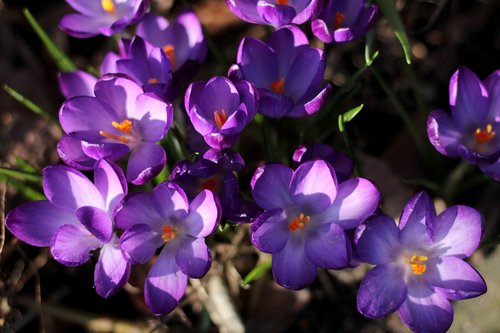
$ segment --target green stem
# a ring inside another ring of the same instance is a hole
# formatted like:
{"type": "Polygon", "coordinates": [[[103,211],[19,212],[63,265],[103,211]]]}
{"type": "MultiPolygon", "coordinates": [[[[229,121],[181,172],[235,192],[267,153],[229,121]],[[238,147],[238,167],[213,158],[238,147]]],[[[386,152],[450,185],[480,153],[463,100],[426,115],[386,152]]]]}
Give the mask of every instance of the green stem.
{"type": "Polygon", "coordinates": [[[58,124],[57,118],[47,112],[42,108],[30,100],[25,97],[17,91],[6,84],[4,84],[3,89],[12,97],[36,114],[53,123],[58,124]]]}

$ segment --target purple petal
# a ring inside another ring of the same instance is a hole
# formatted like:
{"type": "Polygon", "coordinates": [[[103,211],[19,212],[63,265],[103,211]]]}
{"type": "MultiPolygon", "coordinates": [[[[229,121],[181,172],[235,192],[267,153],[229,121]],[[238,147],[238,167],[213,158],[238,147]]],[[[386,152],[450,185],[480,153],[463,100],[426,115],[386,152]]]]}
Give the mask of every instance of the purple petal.
{"type": "Polygon", "coordinates": [[[310,19],[311,17],[315,17],[319,15],[321,12],[323,8],[323,0],[312,0],[308,1],[295,2],[296,4],[295,6],[302,4],[307,3],[306,7],[302,9],[301,8],[297,8],[298,13],[297,14],[293,19],[292,23],[299,25],[304,23],[310,19]]]}
{"type": "Polygon", "coordinates": [[[33,246],[50,246],[52,238],[60,226],[66,224],[78,224],[76,217],[66,211],[55,206],[47,200],[41,201],[34,201],[22,204],[10,212],[5,219],[6,226],[12,234],[21,240],[33,246]]]}
{"type": "Polygon", "coordinates": [[[82,148],[82,140],[75,139],[66,134],[64,134],[61,139],[57,145],[57,152],[60,158],[68,165],[79,170],[90,170],[94,169],[95,160],[87,155],[85,153],[82,148]]]}
{"type": "Polygon", "coordinates": [[[162,235],[148,225],[144,224],[135,224],[124,232],[120,238],[120,246],[126,258],[134,263],[139,263],[141,264],[147,262],[154,254],[157,248],[161,246],[163,243],[162,235]]]}
{"type": "Polygon", "coordinates": [[[221,215],[220,203],[219,203],[217,198],[210,190],[203,190],[192,201],[189,208],[189,214],[181,225],[187,235],[195,237],[205,237],[212,233],[217,227],[220,221],[221,215]]]}
{"type": "Polygon", "coordinates": [[[112,164],[104,160],[101,160],[96,163],[94,171],[94,179],[95,185],[99,192],[100,192],[106,203],[106,208],[107,212],[112,213],[114,209],[126,193],[128,188],[126,180],[122,170],[115,164],[112,164]]]}
{"type": "Polygon", "coordinates": [[[296,12],[294,8],[290,6],[286,5],[278,5],[270,3],[265,0],[259,0],[257,3],[257,10],[259,14],[264,20],[267,23],[272,25],[277,28],[281,27],[288,24],[292,22],[293,18],[296,16],[296,12]]]}
{"type": "Polygon", "coordinates": [[[95,160],[105,159],[113,161],[120,159],[130,152],[130,148],[125,144],[105,143],[98,144],[81,141],[81,148],[84,154],[95,160]]]}
{"type": "Polygon", "coordinates": [[[106,13],[103,9],[100,1],[77,0],[66,0],[67,3],[74,9],[82,14],[89,16],[98,16],[106,13]]]}
{"type": "Polygon", "coordinates": [[[82,227],[77,225],[68,224],[66,225],[62,225],[57,231],[53,237],[51,243],[51,252],[55,260],[66,266],[78,266],[88,261],[91,255],[90,251],[94,250],[102,246],[104,244],[82,227]]]}
{"type": "Polygon", "coordinates": [[[86,72],[79,70],[71,72],[62,72],[58,74],[59,84],[60,88],[63,95],[67,98],[78,96],[94,96],[94,87],[97,81],[97,78],[90,74],[86,72]]]}
{"type": "Polygon", "coordinates": [[[243,20],[250,23],[261,24],[265,24],[265,22],[257,11],[257,8],[255,0],[226,0],[226,3],[231,11],[237,16],[243,20]]]}
{"type": "Polygon", "coordinates": [[[199,105],[206,118],[213,117],[213,112],[223,110],[225,110],[229,113],[238,108],[240,102],[240,98],[237,90],[233,83],[227,78],[218,76],[210,79],[206,84],[199,97],[198,105],[199,105]]]}
{"type": "Polygon", "coordinates": [[[343,229],[334,223],[320,225],[314,231],[309,233],[306,241],[305,248],[306,255],[313,264],[321,268],[330,269],[341,269],[348,266],[351,256],[351,245],[343,229]]]}
{"type": "Polygon", "coordinates": [[[323,80],[325,68],[325,63],[322,50],[314,48],[307,48],[299,54],[291,66],[285,79],[285,85],[284,90],[286,95],[290,97],[295,101],[299,101],[304,97],[308,97],[311,89],[317,89],[318,86],[323,80]]]}
{"type": "MultiPolygon", "coordinates": [[[[116,67],[117,67],[116,63],[123,58],[117,54],[113,52],[108,52],[104,57],[99,68],[101,75],[103,75],[111,73],[116,73],[118,72],[116,67]]],[[[92,91],[92,95],[94,94],[92,91]]]]}
{"type": "Polygon", "coordinates": [[[432,243],[427,231],[427,225],[432,224],[435,217],[435,213],[434,206],[429,196],[424,192],[419,192],[406,204],[401,215],[398,226],[401,231],[400,236],[401,242],[409,247],[415,246],[414,247],[418,248],[432,243]]]}
{"type": "Polygon", "coordinates": [[[109,243],[104,244],[100,251],[100,255],[94,271],[94,282],[97,294],[105,298],[108,298],[117,293],[127,282],[130,276],[131,264],[124,258],[120,248],[118,239],[115,234],[109,243]]]}
{"type": "Polygon", "coordinates": [[[459,155],[458,150],[458,144],[460,143],[462,135],[456,128],[450,116],[441,110],[434,110],[429,116],[427,120],[427,134],[432,145],[442,154],[451,157],[456,157],[459,155]]]}
{"type": "Polygon", "coordinates": [[[207,273],[210,267],[212,259],[211,254],[206,244],[204,238],[184,237],[177,252],[176,259],[177,264],[183,273],[192,278],[201,278],[207,273]]]}
{"type": "Polygon", "coordinates": [[[142,142],[134,148],[128,162],[126,173],[128,181],[135,185],[140,185],[149,181],[159,174],[165,165],[166,159],[166,155],[165,151],[161,145],[154,143],[146,142],[142,142]]]}
{"type": "Polygon", "coordinates": [[[282,209],[272,209],[261,214],[253,221],[251,228],[251,240],[253,245],[263,252],[270,253],[275,253],[282,250],[286,244],[290,236],[290,232],[288,228],[288,224],[287,217],[282,209]]]}
{"type": "MultiPolygon", "coordinates": [[[[326,102],[330,96],[332,92],[332,88],[330,84],[326,84],[324,88],[312,99],[306,103],[304,105],[304,109],[306,114],[300,113],[304,115],[310,115],[320,111],[320,110],[326,102]]],[[[295,111],[294,109],[289,115],[290,117],[294,117],[296,116],[295,111]]]]}
{"type": "Polygon", "coordinates": [[[134,118],[135,112],[137,112],[136,107],[136,103],[138,96],[143,94],[143,89],[134,81],[127,77],[118,75],[108,74],[99,79],[95,86],[95,95],[99,100],[108,104],[111,110],[113,110],[116,114],[117,119],[113,119],[113,121],[121,121],[127,118],[134,118]]]}
{"type": "Polygon", "coordinates": [[[371,264],[384,264],[393,261],[399,245],[399,231],[394,220],[390,217],[386,215],[376,215],[371,217],[363,224],[359,226],[357,233],[356,252],[361,260],[371,264]]]}
{"type": "MultiPolygon", "coordinates": [[[[307,48],[309,44],[307,37],[298,26],[286,26],[273,32],[266,42],[267,44],[276,55],[272,57],[276,59],[279,76],[277,78],[285,78],[292,64],[295,60],[298,54],[307,48]]],[[[260,62],[265,62],[261,57],[260,62]]]]}
{"type": "Polygon", "coordinates": [[[132,118],[138,120],[143,140],[151,142],[154,142],[162,140],[170,126],[173,120],[173,111],[172,104],[168,103],[168,104],[158,99],[154,94],[143,94],[138,96],[135,107],[134,113],[132,118]]]}
{"type": "Polygon", "coordinates": [[[323,19],[319,18],[318,19],[312,20],[311,23],[311,29],[315,37],[316,37],[320,40],[325,43],[331,43],[334,39],[334,38],[327,24],[323,19]]]}
{"type": "Polygon", "coordinates": [[[337,194],[337,182],[335,172],[328,162],[320,160],[310,161],[300,165],[294,173],[290,183],[290,196],[294,202],[304,214],[309,215],[321,212],[331,206],[335,199],[337,194]]]}
{"type": "Polygon", "coordinates": [[[274,278],[278,284],[286,288],[296,290],[304,288],[313,282],[317,274],[317,268],[308,258],[305,252],[305,246],[303,237],[293,235],[288,241],[284,248],[279,252],[273,254],[272,261],[272,269],[274,278]]]}
{"type": "Polygon", "coordinates": [[[146,281],[144,291],[144,297],[147,305],[151,312],[156,315],[164,314],[172,311],[177,305],[185,292],[187,284],[187,276],[181,271],[176,262],[175,257],[175,253],[166,246],[161,252],[158,258],[149,272],[146,281]]]}
{"type": "MultiPolygon", "coordinates": [[[[287,96],[283,94],[279,94],[275,93],[270,90],[266,89],[257,89],[259,94],[259,103],[258,112],[263,115],[272,118],[280,118],[289,115],[292,110],[294,106],[293,100],[287,96]]],[[[300,105],[300,114],[304,115],[303,107],[300,105]]]]}
{"type": "Polygon", "coordinates": [[[279,64],[277,57],[272,49],[262,41],[247,37],[242,40],[239,47],[237,57],[237,62],[245,80],[252,82],[256,87],[261,88],[270,89],[273,81],[280,79],[278,70],[279,64]]]}
{"type": "Polygon", "coordinates": [[[186,216],[189,209],[189,204],[185,192],[179,186],[174,183],[168,182],[163,182],[154,188],[152,198],[154,206],[162,218],[166,220],[173,219],[184,219],[186,216]]]}
{"type": "Polygon", "coordinates": [[[110,27],[111,23],[109,20],[97,17],[86,16],[78,14],[67,14],[60,20],[59,24],[59,28],[68,34],[74,37],[79,38],[86,38],[95,36],[101,34],[101,30],[106,27],[110,27]]]}
{"type": "Polygon", "coordinates": [[[136,224],[145,224],[149,225],[154,229],[160,231],[165,221],[158,213],[153,204],[152,195],[148,193],[137,192],[127,196],[120,210],[115,214],[115,222],[116,226],[124,230],[129,228],[136,224]]]}
{"type": "Polygon", "coordinates": [[[293,174],[293,170],[283,165],[277,164],[267,164],[256,169],[251,181],[252,193],[255,203],[265,210],[270,210],[274,208],[281,208],[289,206],[292,202],[289,192],[289,187],[293,174]]]}
{"type": "Polygon", "coordinates": [[[98,239],[106,244],[110,239],[113,232],[113,223],[110,217],[107,212],[101,209],[94,207],[88,206],[84,206],[79,208],[76,212],[77,217],[80,223],[86,227],[89,232],[98,239]]]}
{"type": "Polygon", "coordinates": [[[359,288],[357,296],[357,305],[358,311],[368,318],[379,318],[387,315],[398,309],[405,300],[407,296],[407,287],[404,278],[404,271],[399,265],[380,265],[369,271],[363,280],[359,288]]]}

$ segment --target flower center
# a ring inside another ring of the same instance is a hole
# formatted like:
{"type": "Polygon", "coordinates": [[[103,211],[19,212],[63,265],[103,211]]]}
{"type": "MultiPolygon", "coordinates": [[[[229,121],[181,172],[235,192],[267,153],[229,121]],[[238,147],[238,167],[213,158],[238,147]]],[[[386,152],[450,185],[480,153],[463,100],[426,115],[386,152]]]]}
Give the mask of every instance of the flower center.
{"type": "MultiPolygon", "coordinates": [[[[129,135],[131,134],[132,130],[132,121],[131,121],[127,119],[119,123],[114,121],[112,122],[112,126],[117,129],[124,134],[129,135]]],[[[99,133],[100,135],[110,139],[113,140],[121,142],[127,145],[130,141],[127,137],[119,135],[100,130],[99,133]]]]}
{"type": "Polygon", "coordinates": [[[177,65],[176,61],[175,52],[175,46],[171,44],[168,44],[163,47],[163,50],[167,56],[171,63],[173,71],[174,70],[175,70],[177,65]]]}
{"type": "Polygon", "coordinates": [[[474,134],[475,139],[478,144],[482,144],[490,141],[494,138],[496,134],[491,124],[487,124],[484,130],[477,128],[474,134]]]}
{"type": "Polygon", "coordinates": [[[159,80],[156,78],[151,78],[148,80],[148,84],[155,84],[159,83],[159,80]]]}
{"type": "Polygon", "coordinates": [[[285,82],[284,78],[279,79],[281,80],[273,81],[271,84],[271,88],[275,93],[279,94],[283,94],[284,92],[284,86],[285,82]]]}
{"type": "Polygon", "coordinates": [[[311,220],[311,217],[302,213],[300,213],[298,217],[293,218],[291,222],[289,223],[288,227],[290,231],[295,231],[301,229],[303,229],[307,223],[311,220]]]}
{"type": "Polygon", "coordinates": [[[288,5],[288,0],[277,0],[274,2],[278,5],[288,5]]]}
{"type": "Polygon", "coordinates": [[[101,5],[104,10],[110,14],[114,14],[115,12],[115,5],[113,1],[114,0],[101,0],[101,5]]]}
{"type": "Polygon", "coordinates": [[[424,262],[428,261],[428,256],[422,256],[412,255],[409,261],[411,269],[415,275],[421,275],[427,270],[427,266],[424,262]]]}
{"type": "Polygon", "coordinates": [[[217,185],[217,180],[214,178],[209,178],[201,183],[201,188],[213,191],[216,189],[217,185]]]}
{"type": "Polygon", "coordinates": [[[219,130],[224,125],[227,120],[227,115],[224,109],[220,110],[222,111],[214,111],[214,119],[216,124],[219,130]]]}
{"type": "Polygon", "coordinates": [[[345,15],[340,12],[336,12],[333,23],[333,26],[334,30],[341,28],[345,20],[345,15]]]}
{"type": "Polygon", "coordinates": [[[171,241],[177,237],[177,230],[168,225],[167,225],[163,227],[163,231],[162,238],[165,243],[167,243],[171,241]]]}

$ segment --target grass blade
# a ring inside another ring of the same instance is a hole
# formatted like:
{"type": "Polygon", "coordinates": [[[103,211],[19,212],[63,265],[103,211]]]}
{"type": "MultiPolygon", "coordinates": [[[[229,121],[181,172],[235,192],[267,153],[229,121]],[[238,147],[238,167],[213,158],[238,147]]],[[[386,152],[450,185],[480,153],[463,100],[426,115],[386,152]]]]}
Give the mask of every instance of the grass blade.
{"type": "Polygon", "coordinates": [[[246,287],[252,282],[263,276],[271,267],[272,263],[270,259],[269,261],[264,262],[257,265],[246,275],[242,282],[242,287],[246,287]]]}
{"type": "Polygon", "coordinates": [[[25,97],[17,91],[11,87],[6,84],[4,84],[3,89],[12,97],[36,114],[51,122],[58,123],[57,119],[52,115],[47,112],[42,108],[30,100],[25,97]]]}
{"type": "Polygon", "coordinates": [[[43,178],[39,175],[11,169],[7,168],[0,168],[0,175],[6,177],[7,179],[9,178],[13,178],[18,180],[41,184],[43,178]]]}

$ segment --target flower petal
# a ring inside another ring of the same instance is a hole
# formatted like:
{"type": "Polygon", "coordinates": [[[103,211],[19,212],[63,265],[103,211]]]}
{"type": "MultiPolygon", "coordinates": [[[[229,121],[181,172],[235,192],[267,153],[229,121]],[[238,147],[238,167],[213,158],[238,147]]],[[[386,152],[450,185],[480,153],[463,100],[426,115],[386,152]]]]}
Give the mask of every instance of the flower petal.
{"type": "Polygon", "coordinates": [[[207,246],[204,238],[188,237],[182,239],[180,246],[176,255],[176,260],[177,264],[183,273],[192,278],[201,278],[207,273],[211,265],[212,259],[210,251],[207,246]]]}
{"type": "Polygon", "coordinates": [[[120,238],[120,246],[126,258],[134,263],[139,263],[141,264],[147,262],[154,254],[157,248],[163,244],[162,235],[148,225],[144,224],[136,224],[124,232],[120,238]]]}
{"type": "Polygon", "coordinates": [[[357,230],[356,252],[361,260],[370,264],[382,264],[387,263],[393,260],[394,256],[397,252],[397,248],[399,244],[399,231],[394,220],[390,216],[383,214],[375,215],[367,219],[357,230]]]}
{"type": "Polygon", "coordinates": [[[290,234],[288,227],[287,217],[282,209],[272,209],[261,214],[253,221],[251,228],[251,240],[253,245],[261,251],[268,253],[274,253],[282,250],[288,241],[290,234]]]}
{"type": "Polygon", "coordinates": [[[189,205],[186,195],[182,188],[176,184],[171,182],[163,182],[154,188],[152,197],[153,205],[164,220],[175,219],[184,219],[188,213],[189,205]]]}
{"type": "Polygon", "coordinates": [[[117,119],[113,119],[113,121],[122,121],[128,118],[133,118],[136,111],[136,102],[139,95],[143,94],[142,88],[134,81],[130,78],[123,75],[113,74],[107,74],[99,79],[95,86],[94,92],[99,101],[107,103],[111,110],[113,110],[116,114],[117,119]]]}
{"type": "Polygon", "coordinates": [[[91,170],[94,168],[95,160],[92,158],[86,155],[82,148],[82,140],[75,139],[66,134],[64,134],[60,140],[57,145],[57,152],[60,158],[68,165],[79,170],[91,170]]]}
{"type": "Polygon", "coordinates": [[[296,11],[293,7],[286,5],[277,5],[273,3],[268,2],[265,0],[259,0],[257,3],[257,10],[259,14],[264,20],[267,23],[272,25],[277,28],[278,28],[291,23],[293,19],[296,15],[296,11]]]}
{"type": "Polygon", "coordinates": [[[273,81],[280,79],[278,69],[278,61],[276,55],[270,47],[261,41],[256,39],[246,37],[241,42],[238,50],[237,59],[238,65],[243,75],[244,79],[253,83],[256,87],[261,88],[270,89],[273,81]]]}
{"type": "Polygon", "coordinates": [[[138,120],[142,138],[144,141],[154,142],[162,140],[170,126],[173,120],[173,109],[171,103],[166,103],[159,99],[154,94],[142,94],[137,97],[134,112],[132,118],[138,120]]]}
{"type": "Polygon", "coordinates": [[[78,225],[67,224],[69,225],[62,225],[57,231],[51,241],[51,252],[55,260],[66,266],[78,266],[88,261],[91,255],[90,251],[97,249],[103,245],[102,241],[99,240],[82,227],[78,225]]]}
{"type": "Polygon", "coordinates": [[[269,210],[275,208],[281,208],[289,206],[292,202],[289,192],[289,187],[293,174],[293,170],[284,165],[276,164],[267,164],[257,168],[251,180],[252,194],[256,204],[265,210],[269,210]]]}
{"type": "Polygon", "coordinates": [[[126,173],[128,181],[135,185],[141,185],[149,181],[161,172],[165,165],[166,159],[166,155],[165,151],[161,145],[154,143],[143,141],[134,148],[130,156],[127,167],[126,173]]]}
{"type": "Polygon", "coordinates": [[[312,263],[320,268],[331,269],[341,269],[348,266],[351,256],[351,245],[343,229],[339,226],[333,223],[318,226],[313,232],[309,232],[305,245],[305,251],[307,256],[312,263]]]}
{"type": "Polygon", "coordinates": [[[95,207],[89,206],[84,206],[79,208],[76,212],[77,217],[81,224],[85,226],[90,233],[102,242],[107,243],[110,239],[112,235],[113,231],[113,223],[110,217],[107,212],[101,209],[95,207]]]}
{"type": "Polygon", "coordinates": [[[183,223],[182,221],[182,228],[186,234],[195,237],[205,237],[212,233],[217,227],[220,221],[221,215],[220,203],[212,191],[207,190],[203,190],[192,201],[189,208],[189,214],[183,223]]]}
{"type": "Polygon", "coordinates": [[[115,216],[115,223],[117,227],[125,230],[137,224],[145,224],[150,225],[154,230],[160,231],[162,226],[164,223],[164,219],[159,214],[153,204],[152,195],[149,193],[136,192],[127,196],[124,201],[122,207],[117,212],[115,216]]]}
{"type": "Polygon", "coordinates": [[[108,20],[97,17],[93,17],[76,14],[67,14],[61,19],[59,23],[59,27],[61,30],[74,37],[81,38],[86,38],[94,36],[101,34],[101,29],[105,28],[110,26],[112,22],[108,20]]]}
{"type": "Polygon", "coordinates": [[[71,72],[61,72],[58,76],[60,89],[63,95],[67,98],[78,96],[94,96],[94,87],[97,81],[96,77],[86,72],[79,70],[71,72]]]}
{"type": "Polygon", "coordinates": [[[106,210],[110,213],[112,213],[114,209],[126,193],[128,188],[126,180],[122,170],[116,164],[108,162],[105,160],[101,160],[96,163],[94,171],[94,182],[96,187],[103,197],[106,203],[106,210]]]}
{"type": "Polygon", "coordinates": [[[460,144],[461,134],[456,128],[450,116],[441,110],[434,110],[429,116],[427,120],[427,134],[432,145],[442,154],[451,157],[456,157],[459,155],[458,150],[458,145],[460,144]]]}
{"type": "Polygon", "coordinates": [[[432,224],[432,221],[435,217],[435,213],[434,206],[429,196],[424,192],[419,192],[406,204],[401,215],[398,226],[401,231],[400,236],[401,242],[405,244],[409,247],[413,247],[418,248],[432,243],[427,232],[427,225],[432,224]]]}

